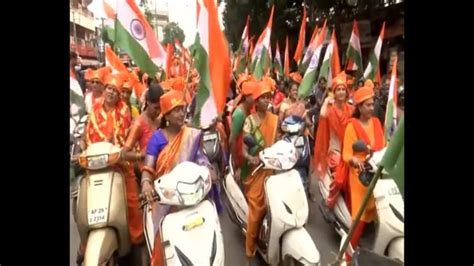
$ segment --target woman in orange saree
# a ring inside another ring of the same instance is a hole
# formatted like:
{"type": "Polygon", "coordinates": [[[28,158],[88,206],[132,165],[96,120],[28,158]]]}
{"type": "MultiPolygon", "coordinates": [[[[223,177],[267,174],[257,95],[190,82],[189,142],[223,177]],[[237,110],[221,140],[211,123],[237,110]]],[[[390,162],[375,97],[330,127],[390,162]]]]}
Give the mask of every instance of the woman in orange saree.
{"type": "MultiPolygon", "coordinates": [[[[342,149],[342,144],[344,136],[344,130],[354,110],[353,106],[348,103],[349,97],[349,91],[346,84],[346,77],[343,71],[333,80],[332,86],[332,90],[334,97],[328,97],[324,102],[320,113],[317,132],[316,136],[314,158],[313,164],[316,173],[322,180],[327,173],[329,168],[334,173],[336,166],[340,164],[342,149]]],[[[328,207],[332,210],[340,191],[333,181],[330,186],[330,190],[327,202],[328,207]]]]}
{"type": "MultiPolygon", "coordinates": [[[[369,152],[354,152],[352,148],[353,143],[359,140],[363,140],[372,151],[380,151],[385,145],[384,132],[380,122],[374,115],[374,94],[372,86],[364,86],[356,91],[353,95],[356,107],[353,117],[349,121],[345,130],[342,148],[342,160],[337,169],[336,176],[336,180],[337,186],[341,188],[348,185],[349,190],[346,198],[350,199],[350,209],[353,221],[362,203],[368,188],[362,184],[358,177],[363,167],[363,163],[369,152]]],[[[374,220],[376,213],[375,202],[373,196],[371,196],[359,223],[350,241],[351,245],[355,249],[364,231],[366,224],[374,220]]],[[[351,261],[351,257],[347,255],[346,259],[351,261]]]]}
{"type": "Polygon", "coordinates": [[[248,204],[249,214],[247,224],[246,247],[246,255],[249,262],[253,261],[255,257],[257,236],[263,219],[266,212],[264,185],[265,178],[273,174],[273,170],[259,170],[253,176],[249,173],[261,162],[256,155],[263,149],[270,146],[276,141],[278,121],[278,117],[267,110],[272,98],[271,89],[268,83],[264,82],[259,82],[259,86],[254,91],[252,95],[254,99],[256,107],[256,112],[248,116],[245,120],[243,130],[245,135],[250,135],[256,140],[257,146],[250,149],[244,144],[243,147],[243,157],[247,160],[242,167],[241,176],[245,177],[242,181],[244,185],[244,190],[248,204]]]}
{"type": "Polygon", "coordinates": [[[169,206],[160,205],[153,201],[151,193],[153,190],[152,182],[156,179],[169,172],[178,164],[184,161],[192,161],[200,165],[205,165],[210,168],[211,176],[215,180],[215,173],[212,168],[207,159],[201,152],[200,146],[201,136],[201,131],[193,128],[187,127],[184,123],[185,114],[184,109],[185,103],[183,93],[175,90],[171,90],[163,95],[160,99],[160,105],[162,116],[160,129],[154,132],[148,144],[142,172],[142,181],[141,179],[142,192],[152,209],[155,232],[155,242],[152,254],[151,265],[163,265],[163,260],[160,233],[157,232],[159,220],[172,210],[169,206]]]}

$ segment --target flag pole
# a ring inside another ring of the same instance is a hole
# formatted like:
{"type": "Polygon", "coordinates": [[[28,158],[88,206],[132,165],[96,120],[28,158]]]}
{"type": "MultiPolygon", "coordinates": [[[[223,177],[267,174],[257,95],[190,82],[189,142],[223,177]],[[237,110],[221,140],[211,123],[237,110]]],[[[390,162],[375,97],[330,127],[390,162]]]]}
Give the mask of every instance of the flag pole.
{"type": "Polygon", "coordinates": [[[381,177],[383,169],[383,166],[379,166],[377,169],[375,176],[372,180],[369,186],[362,203],[361,207],[360,207],[354,220],[352,221],[350,230],[349,230],[348,234],[343,243],[342,247],[340,249],[335,262],[334,262],[329,265],[341,265],[343,261],[343,256],[347,248],[356,228],[360,221],[360,219],[368,204],[369,199],[371,196],[378,180],[381,177]]]}

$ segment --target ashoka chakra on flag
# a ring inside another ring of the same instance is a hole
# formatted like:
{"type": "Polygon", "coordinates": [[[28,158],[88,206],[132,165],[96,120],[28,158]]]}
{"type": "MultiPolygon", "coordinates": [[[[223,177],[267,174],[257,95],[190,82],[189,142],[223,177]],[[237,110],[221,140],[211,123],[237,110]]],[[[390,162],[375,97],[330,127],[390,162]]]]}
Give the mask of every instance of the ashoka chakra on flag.
{"type": "Polygon", "coordinates": [[[143,24],[140,20],[136,19],[133,19],[130,24],[130,31],[135,39],[140,40],[141,40],[145,39],[146,35],[145,29],[143,24]]]}

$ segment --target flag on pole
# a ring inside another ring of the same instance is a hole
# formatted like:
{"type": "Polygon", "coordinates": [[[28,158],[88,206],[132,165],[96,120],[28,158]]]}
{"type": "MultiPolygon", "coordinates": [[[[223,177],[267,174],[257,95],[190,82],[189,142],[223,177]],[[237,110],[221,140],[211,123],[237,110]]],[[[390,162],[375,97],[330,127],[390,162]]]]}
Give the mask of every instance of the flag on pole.
{"type": "Polygon", "coordinates": [[[397,57],[395,57],[392,67],[391,77],[389,91],[387,104],[385,118],[385,137],[388,141],[392,137],[397,125],[397,98],[398,94],[397,73],[397,57]]]}
{"type": "Polygon", "coordinates": [[[166,62],[166,78],[171,78],[172,74],[172,70],[174,53],[174,47],[172,43],[168,43],[167,46],[167,50],[166,55],[167,53],[166,62]]]}
{"type": "Polygon", "coordinates": [[[401,193],[402,197],[404,197],[404,117],[402,117],[398,126],[396,129],[380,164],[384,167],[387,172],[389,177],[393,178],[399,189],[401,193]]]}
{"type": "Polygon", "coordinates": [[[316,36],[317,36],[318,30],[318,25],[316,25],[314,30],[313,31],[312,37],[311,38],[309,44],[311,44],[316,36]]]}
{"type": "MultiPolygon", "coordinates": [[[[322,29],[319,33],[317,25],[316,27],[313,34],[317,34],[316,35],[312,40],[309,45],[301,62],[298,67],[300,73],[306,73],[306,71],[309,65],[317,46],[317,42],[318,36],[322,34],[322,29]]],[[[326,25],[327,21],[326,19],[323,24],[323,29],[326,29],[326,25]]],[[[324,40],[324,36],[323,36],[323,42],[324,40]]]]}
{"type": "Polygon", "coordinates": [[[298,42],[294,56],[294,60],[298,63],[300,62],[305,42],[305,37],[306,21],[306,17],[307,15],[305,5],[304,7],[303,16],[301,26],[300,28],[298,42]]]}
{"type": "Polygon", "coordinates": [[[305,98],[310,95],[316,77],[316,73],[318,66],[321,52],[325,36],[326,36],[326,22],[325,22],[321,31],[316,38],[315,42],[315,49],[310,61],[309,66],[306,71],[302,81],[298,89],[298,95],[303,98],[305,98]]]}
{"type": "Polygon", "coordinates": [[[243,31],[236,58],[235,57],[236,63],[236,74],[238,75],[244,72],[247,65],[248,56],[249,48],[249,16],[247,16],[247,21],[245,27],[243,31]]]}
{"type": "Polygon", "coordinates": [[[330,42],[327,47],[321,68],[320,68],[318,80],[322,78],[322,77],[326,78],[328,87],[332,87],[332,79],[337,76],[341,71],[339,60],[338,50],[336,37],[335,30],[333,30],[330,42]]]}
{"type": "Polygon", "coordinates": [[[263,31],[258,40],[252,55],[252,60],[253,72],[256,79],[259,80],[263,77],[264,73],[266,73],[267,69],[271,62],[271,58],[270,51],[271,53],[270,45],[270,41],[272,25],[274,10],[274,6],[272,6],[270,17],[266,27],[263,31]]]}
{"type": "Polygon", "coordinates": [[[286,40],[285,54],[284,69],[284,75],[285,77],[289,77],[290,73],[290,66],[289,49],[288,37],[287,35],[286,40]]]}
{"type": "Polygon", "coordinates": [[[231,75],[231,64],[228,45],[219,23],[217,10],[214,0],[204,0],[200,10],[198,28],[194,45],[195,50],[194,57],[195,66],[200,76],[196,98],[196,110],[193,117],[193,125],[197,127],[205,128],[209,126],[224,109],[226,97],[228,93],[231,75]]]}
{"type": "Polygon", "coordinates": [[[281,60],[281,56],[280,55],[278,41],[276,45],[276,50],[274,60],[274,66],[276,70],[277,70],[279,75],[283,75],[283,68],[281,60]]]}
{"type": "Polygon", "coordinates": [[[357,21],[354,19],[352,31],[348,47],[346,53],[346,58],[345,69],[351,71],[355,71],[357,81],[362,75],[363,67],[362,60],[362,56],[360,42],[358,27],[357,21]]]}
{"type": "Polygon", "coordinates": [[[197,26],[199,21],[199,17],[201,6],[200,1],[198,0],[196,0],[196,26],[197,26]]]}
{"type": "Polygon", "coordinates": [[[125,72],[128,73],[128,69],[127,68],[120,59],[114,52],[110,47],[109,44],[105,44],[105,58],[106,66],[110,66],[112,70],[112,74],[116,74],[121,72],[125,72]]]}
{"type": "Polygon", "coordinates": [[[373,53],[371,53],[369,60],[369,62],[365,70],[364,75],[364,79],[367,79],[374,80],[376,75],[376,71],[378,70],[380,54],[381,52],[383,41],[384,36],[385,22],[384,22],[379,36],[376,43],[373,53]]]}
{"type": "Polygon", "coordinates": [[[139,8],[134,0],[117,0],[118,4],[117,15],[115,26],[115,44],[121,49],[127,52],[140,69],[149,75],[154,76],[158,70],[159,67],[166,67],[166,53],[164,49],[158,41],[157,37],[153,29],[148,22],[146,18],[139,8]]]}
{"type": "Polygon", "coordinates": [[[99,28],[104,28],[102,29],[105,33],[105,34],[110,41],[114,42],[115,36],[114,27],[115,29],[116,7],[117,3],[116,0],[93,0],[86,8],[93,13],[95,18],[104,19],[102,20],[97,20],[96,26],[99,28]]]}

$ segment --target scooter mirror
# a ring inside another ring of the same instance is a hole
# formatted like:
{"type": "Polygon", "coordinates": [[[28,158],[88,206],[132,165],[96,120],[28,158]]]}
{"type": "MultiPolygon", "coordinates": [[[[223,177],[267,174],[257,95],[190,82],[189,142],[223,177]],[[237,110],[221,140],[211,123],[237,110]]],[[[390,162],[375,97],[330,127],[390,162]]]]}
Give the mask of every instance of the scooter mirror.
{"type": "Polygon", "coordinates": [[[363,140],[357,140],[357,141],[353,143],[352,148],[354,152],[365,152],[369,149],[368,148],[366,144],[363,140]]]}
{"type": "Polygon", "coordinates": [[[256,144],[255,138],[253,136],[247,135],[245,135],[243,140],[246,145],[247,145],[249,149],[250,148],[254,147],[256,144]]]}

